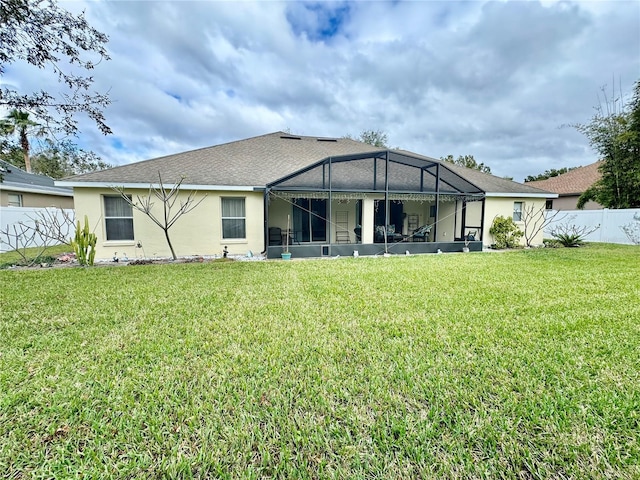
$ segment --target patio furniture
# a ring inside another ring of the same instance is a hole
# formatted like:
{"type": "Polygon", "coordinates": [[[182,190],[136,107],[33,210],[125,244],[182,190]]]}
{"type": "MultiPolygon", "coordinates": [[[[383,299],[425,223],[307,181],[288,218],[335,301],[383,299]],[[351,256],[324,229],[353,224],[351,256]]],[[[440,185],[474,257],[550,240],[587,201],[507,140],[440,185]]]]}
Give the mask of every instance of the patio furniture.
{"type": "Polygon", "coordinates": [[[411,235],[412,241],[420,242],[424,242],[428,241],[429,234],[431,229],[431,225],[424,225],[420,227],[416,229],[415,229],[411,235]]]}
{"type": "Polygon", "coordinates": [[[269,237],[269,245],[282,245],[283,238],[282,235],[282,229],[278,227],[269,227],[268,231],[269,237]]]}

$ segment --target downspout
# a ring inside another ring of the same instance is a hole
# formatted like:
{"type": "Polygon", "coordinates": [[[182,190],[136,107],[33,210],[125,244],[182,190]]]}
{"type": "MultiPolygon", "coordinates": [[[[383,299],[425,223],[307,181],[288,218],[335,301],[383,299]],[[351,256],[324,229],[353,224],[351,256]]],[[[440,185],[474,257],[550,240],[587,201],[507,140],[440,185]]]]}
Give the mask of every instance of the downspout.
{"type": "Polygon", "coordinates": [[[385,154],[385,215],[384,236],[385,254],[388,254],[387,229],[388,224],[389,225],[389,172],[389,151],[387,150],[385,154]]]}
{"type": "Polygon", "coordinates": [[[485,206],[486,196],[484,196],[482,200],[481,213],[481,230],[480,239],[483,243],[484,246],[484,244],[485,220],[485,206]]]}
{"type": "Polygon", "coordinates": [[[440,198],[439,200],[440,181],[439,172],[440,168],[440,164],[436,164],[436,197],[435,212],[434,231],[433,236],[434,242],[437,238],[437,234],[439,219],[439,208],[440,198]]]}
{"type": "Polygon", "coordinates": [[[329,157],[328,162],[328,185],[329,189],[328,206],[328,216],[327,229],[329,248],[328,246],[329,252],[328,251],[329,256],[332,256],[332,243],[331,235],[332,231],[331,227],[332,223],[332,159],[333,158],[329,157]]]}
{"type": "Polygon", "coordinates": [[[263,207],[264,212],[263,213],[264,220],[263,231],[263,237],[264,251],[268,259],[268,256],[268,209],[269,195],[270,189],[267,187],[264,194],[263,207]]]}
{"type": "Polygon", "coordinates": [[[465,197],[462,201],[462,216],[461,220],[462,222],[462,227],[461,236],[464,241],[465,239],[465,231],[467,227],[466,222],[466,212],[467,202],[465,197]]]}

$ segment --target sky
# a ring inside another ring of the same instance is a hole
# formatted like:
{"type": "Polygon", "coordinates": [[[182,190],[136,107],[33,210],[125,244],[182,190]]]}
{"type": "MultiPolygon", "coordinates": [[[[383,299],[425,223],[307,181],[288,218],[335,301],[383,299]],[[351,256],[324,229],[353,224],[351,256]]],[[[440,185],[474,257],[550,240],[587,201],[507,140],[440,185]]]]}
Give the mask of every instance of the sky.
{"type": "MultiPolygon", "coordinates": [[[[630,97],[635,82],[640,78],[640,1],[467,1],[249,2],[177,1],[166,2],[146,1],[79,1],[59,3],[72,12],[84,11],[91,25],[109,36],[108,50],[112,60],[101,62],[93,72],[95,91],[109,92],[112,103],[104,112],[113,134],[104,137],[88,119],[81,118],[77,143],[115,166],[283,130],[293,134],[326,137],[358,136],[364,129],[385,131],[389,145],[433,157],[471,155],[491,168],[493,174],[521,180],[549,169],[591,164],[598,159],[585,137],[570,126],[588,122],[605,95],[630,97]]],[[[1,80],[25,90],[43,88],[53,91],[60,88],[51,72],[34,70],[27,65],[13,64],[1,80]]]]}

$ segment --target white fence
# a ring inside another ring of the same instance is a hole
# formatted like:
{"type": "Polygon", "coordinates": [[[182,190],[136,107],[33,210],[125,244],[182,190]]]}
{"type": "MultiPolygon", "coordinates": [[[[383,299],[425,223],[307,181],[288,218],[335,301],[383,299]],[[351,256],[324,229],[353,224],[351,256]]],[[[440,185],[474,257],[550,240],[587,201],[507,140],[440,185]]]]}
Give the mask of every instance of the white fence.
{"type": "MultiPolygon", "coordinates": [[[[634,215],[640,216],[640,209],[604,209],[600,210],[581,210],[559,211],[553,222],[544,230],[544,234],[545,238],[551,238],[550,231],[556,226],[560,224],[574,225],[578,227],[593,227],[600,226],[596,231],[586,236],[584,241],[591,242],[601,242],[621,244],[634,244],[622,229],[623,226],[635,223],[634,215]]],[[[552,210],[547,212],[547,218],[557,212],[552,210]]]]}
{"type": "MultiPolygon", "coordinates": [[[[63,209],[52,207],[44,208],[22,207],[0,207],[0,231],[5,231],[14,232],[12,225],[22,223],[29,226],[35,226],[35,221],[42,217],[53,220],[64,226],[62,234],[66,237],[73,237],[75,234],[75,224],[69,225],[65,220],[65,214],[68,218],[75,219],[75,214],[73,209],[63,209]]],[[[59,243],[54,241],[45,239],[37,234],[29,246],[41,246],[45,244],[51,245],[59,243]]],[[[0,253],[14,249],[15,245],[12,246],[6,243],[7,237],[0,233],[0,253]]]]}

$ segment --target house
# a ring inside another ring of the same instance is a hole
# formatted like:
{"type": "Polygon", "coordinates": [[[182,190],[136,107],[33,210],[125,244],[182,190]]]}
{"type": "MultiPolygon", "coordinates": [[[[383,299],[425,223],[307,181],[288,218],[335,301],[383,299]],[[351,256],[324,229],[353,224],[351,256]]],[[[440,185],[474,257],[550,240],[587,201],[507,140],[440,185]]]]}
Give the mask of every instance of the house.
{"type": "Polygon", "coordinates": [[[56,186],[54,180],[47,176],[27,172],[0,159],[0,207],[55,207],[69,209],[73,209],[73,192],[71,188],[56,186]]]}
{"type": "MultiPolygon", "coordinates": [[[[164,185],[171,186],[183,178],[180,194],[184,200],[192,190],[201,202],[195,210],[180,218],[169,233],[179,256],[220,254],[226,246],[230,253],[265,252],[269,258],[279,258],[286,244],[294,257],[311,257],[360,254],[371,255],[382,253],[420,253],[460,251],[466,243],[472,251],[494,242],[488,231],[495,215],[513,216],[520,223],[525,203],[543,210],[547,197],[556,195],[535,188],[406,151],[383,149],[350,139],[300,136],[276,132],[260,136],[71,177],[58,181],[57,185],[73,188],[77,218],[87,215],[98,238],[96,258],[110,258],[118,252],[129,257],[141,256],[141,248],[147,256],[169,256],[169,251],[162,230],[142,213],[130,207],[112,187],[121,187],[132,197],[149,195],[149,184],[157,184],[160,173],[164,185]]],[[[162,209],[161,203],[157,200],[154,208],[162,209]]]]}
{"type": "MultiPolygon", "coordinates": [[[[526,184],[537,188],[558,194],[558,198],[554,199],[550,198],[547,202],[547,209],[552,210],[576,210],[579,197],[590,187],[601,178],[601,174],[598,169],[601,164],[599,161],[586,166],[573,169],[563,174],[543,180],[528,182],[526,184]]],[[[593,201],[588,201],[583,208],[587,210],[602,209],[603,206],[593,201]]]]}

